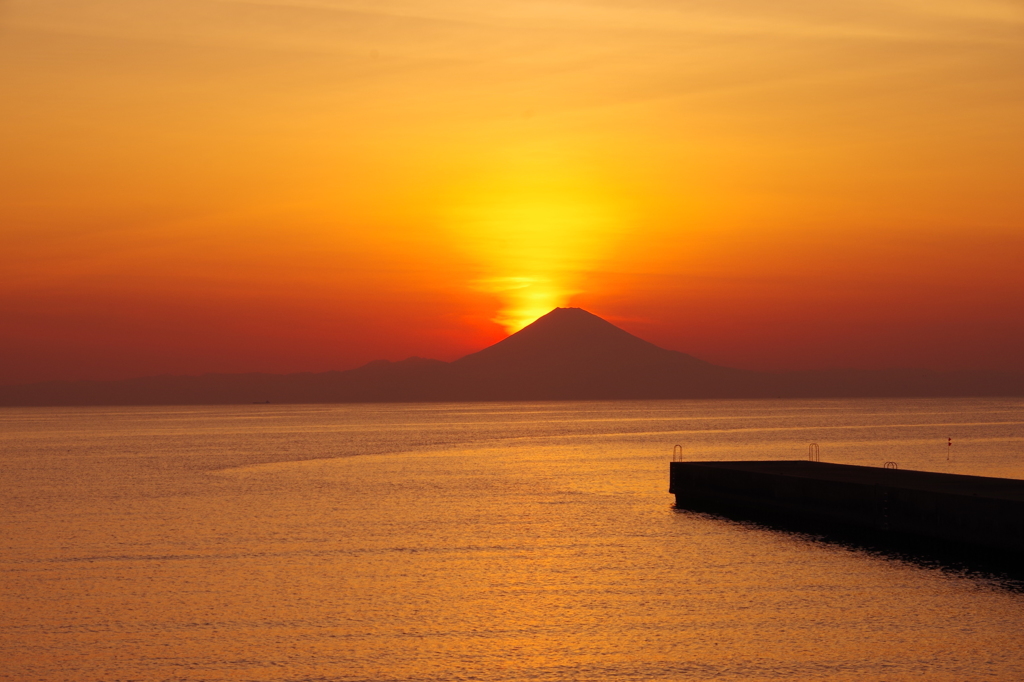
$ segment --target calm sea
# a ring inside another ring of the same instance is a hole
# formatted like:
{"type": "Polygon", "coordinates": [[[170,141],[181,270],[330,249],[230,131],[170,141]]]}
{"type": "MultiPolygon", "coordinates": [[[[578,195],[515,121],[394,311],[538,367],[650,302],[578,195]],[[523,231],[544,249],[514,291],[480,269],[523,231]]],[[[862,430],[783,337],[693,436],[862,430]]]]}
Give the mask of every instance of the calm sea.
{"type": "Polygon", "coordinates": [[[674,444],[692,459],[800,459],[816,441],[823,461],[877,465],[896,460],[902,468],[1024,478],[1024,400],[680,401],[497,404],[0,409],[0,611],[0,680],[951,680],[1024,680],[1024,591],[1010,578],[926,563],[673,508],[667,477],[674,444]]]}

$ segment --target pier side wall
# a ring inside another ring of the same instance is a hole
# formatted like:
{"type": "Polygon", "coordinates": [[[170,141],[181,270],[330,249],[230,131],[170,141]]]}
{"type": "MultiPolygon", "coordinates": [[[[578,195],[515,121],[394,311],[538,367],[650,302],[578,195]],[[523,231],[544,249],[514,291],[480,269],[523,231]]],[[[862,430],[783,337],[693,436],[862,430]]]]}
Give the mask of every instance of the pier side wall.
{"type": "MultiPolygon", "coordinates": [[[[752,518],[767,517],[824,524],[840,524],[886,532],[910,534],[933,539],[978,545],[1003,550],[1024,551],[1024,501],[942,491],[916,489],[896,480],[889,484],[854,480],[836,480],[836,475],[826,478],[788,475],[770,471],[741,470],[699,462],[671,462],[670,492],[675,494],[677,507],[740,513],[752,518]]],[[[919,472],[899,472],[901,478],[919,472]]]]}

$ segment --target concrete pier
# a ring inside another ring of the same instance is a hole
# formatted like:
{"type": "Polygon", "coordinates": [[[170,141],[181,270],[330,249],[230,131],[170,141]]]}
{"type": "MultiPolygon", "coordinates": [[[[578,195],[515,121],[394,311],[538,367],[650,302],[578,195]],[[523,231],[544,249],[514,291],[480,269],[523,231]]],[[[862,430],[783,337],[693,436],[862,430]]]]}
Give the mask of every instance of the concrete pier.
{"type": "Polygon", "coordinates": [[[789,461],[737,461],[671,462],[669,492],[676,495],[676,507],[738,514],[754,519],[760,518],[802,522],[818,526],[846,526],[888,535],[911,535],[928,539],[973,545],[1016,554],[1024,552],[1024,480],[993,478],[793,460],[789,461]]]}

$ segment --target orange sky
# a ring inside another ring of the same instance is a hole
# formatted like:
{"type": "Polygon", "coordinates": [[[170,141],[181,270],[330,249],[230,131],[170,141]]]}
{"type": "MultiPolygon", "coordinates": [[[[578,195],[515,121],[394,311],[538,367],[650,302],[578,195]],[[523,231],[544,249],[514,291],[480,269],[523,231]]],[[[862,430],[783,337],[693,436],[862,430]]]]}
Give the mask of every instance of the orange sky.
{"type": "Polygon", "coordinates": [[[324,371],[415,354],[449,360],[479,348],[556,305],[580,305],[653,342],[722,364],[749,368],[891,367],[1024,369],[1024,5],[1015,0],[838,0],[829,3],[659,0],[148,0],[3,0],[0,17],[0,383],[66,378],[115,378],[163,373],[324,371]]]}

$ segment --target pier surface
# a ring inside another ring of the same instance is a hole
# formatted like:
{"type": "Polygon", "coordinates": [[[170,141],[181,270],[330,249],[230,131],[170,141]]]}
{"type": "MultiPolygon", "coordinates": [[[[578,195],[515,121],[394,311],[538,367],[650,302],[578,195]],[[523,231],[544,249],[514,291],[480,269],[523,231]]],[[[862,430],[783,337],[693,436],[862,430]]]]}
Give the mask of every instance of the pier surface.
{"type": "Polygon", "coordinates": [[[676,495],[676,507],[737,513],[750,517],[812,522],[817,525],[843,525],[890,534],[904,534],[1019,553],[1024,552],[1024,480],[994,478],[794,460],[790,461],[735,461],[671,462],[669,492],[676,495]]]}

